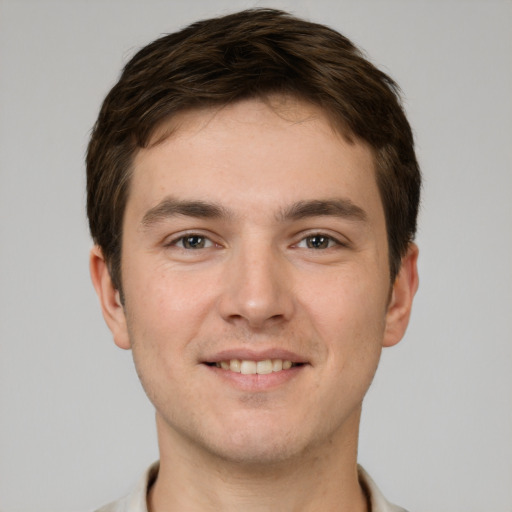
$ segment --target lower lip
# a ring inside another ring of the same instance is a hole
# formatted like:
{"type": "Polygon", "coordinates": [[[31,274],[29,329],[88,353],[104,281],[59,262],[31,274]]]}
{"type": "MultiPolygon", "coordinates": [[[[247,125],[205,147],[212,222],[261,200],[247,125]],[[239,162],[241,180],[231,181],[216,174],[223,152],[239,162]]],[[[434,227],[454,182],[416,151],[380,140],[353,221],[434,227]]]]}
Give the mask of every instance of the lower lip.
{"type": "Polygon", "coordinates": [[[245,374],[234,372],[213,366],[204,365],[206,368],[212,372],[215,376],[236,387],[244,391],[254,391],[254,392],[270,390],[281,386],[294,379],[304,371],[307,365],[303,365],[291,367],[290,369],[274,372],[267,374],[245,374]]]}

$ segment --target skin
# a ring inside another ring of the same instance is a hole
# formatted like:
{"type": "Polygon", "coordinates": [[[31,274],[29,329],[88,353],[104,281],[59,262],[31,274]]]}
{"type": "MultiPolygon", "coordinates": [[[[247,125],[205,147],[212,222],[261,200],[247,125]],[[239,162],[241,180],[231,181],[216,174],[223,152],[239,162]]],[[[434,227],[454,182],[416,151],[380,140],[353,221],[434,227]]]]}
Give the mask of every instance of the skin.
{"type": "Polygon", "coordinates": [[[122,263],[123,305],[110,277],[100,247],[91,251],[91,274],[107,322],[119,347],[132,350],[139,377],[156,411],[161,462],[159,476],[147,499],[151,511],[190,510],[303,510],[367,511],[367,503],[357,479],[357,440],[362,401],[376,370],[382,347],[395,345],[405,333],[417,284],[417,248],[412,243],[391,290],[385,218],[375,178],[372,152],[362,141],[349,142],[336,132],[319,109],[294,99],[278,97],[265,102],[256,99],[239,102],[216,110],[200,110],[182,113],[161,129],[173,135],[137,153],[123,228],[122,263]],[[284,352],[302,364],[283,377],[267,376],[227,377],[226,371],[207,365],[235,353],[254,360],[284,352]]]}

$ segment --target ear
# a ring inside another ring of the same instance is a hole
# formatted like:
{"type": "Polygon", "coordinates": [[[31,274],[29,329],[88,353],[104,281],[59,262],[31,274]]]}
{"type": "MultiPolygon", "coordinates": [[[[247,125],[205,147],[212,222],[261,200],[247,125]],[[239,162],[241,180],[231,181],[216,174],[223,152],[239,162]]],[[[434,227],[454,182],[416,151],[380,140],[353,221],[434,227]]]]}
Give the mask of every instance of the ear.
{"type": "Polygon", "coordinates": [[[418,288],[419,282],[417,267],[418,251],[416,244],[411,243],[406,254],[402,260],[399,272],[394,282],[386,316],[386,326],[382,346],[387,347],[392,346],[398,343],[404,335],[408,325],[414,296],[418,288]]]}
{"type": "Polygon", "coordinates": [[[128,333],[125,312],[121,300],[119,291],[114,287],[106,261],[99,246],[95,246],[91,249],[90,256],[90,272],[92,281],[100,302],[104,319],[112,333],[116,345],[124,349],[131,349],[128,333]]]}

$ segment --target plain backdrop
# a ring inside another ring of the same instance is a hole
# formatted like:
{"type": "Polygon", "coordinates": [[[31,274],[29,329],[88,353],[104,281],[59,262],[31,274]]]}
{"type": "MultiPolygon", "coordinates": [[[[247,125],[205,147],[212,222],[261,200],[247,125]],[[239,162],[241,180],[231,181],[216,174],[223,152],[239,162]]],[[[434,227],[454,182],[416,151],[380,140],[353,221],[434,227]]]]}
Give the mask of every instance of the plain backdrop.
{"type": "Polygon", "coordinates": [[[317,0],[289,1],[53,1],[0,0],[0,509],[4,512],[86,512],[127,492],[148,464],[157,458],[154,413],[138,382],[129,353],[116,349],[104,324],[88,274],[89,239],[84,210],[84,151],[101,101],[134,51],[160,35],[171,32],[197,19],[254,6],[273,6],[335,27],[362,47],[374,62],[397,80],[404,92],[405,106],[414,129],[425,182],[419,234],[421,283],[408,333],[400,345],[386,350],[364,407],[359,458],[389,499],[415,512],[511,512],[512,500],[512,5],[510,1],[317,0]]]}

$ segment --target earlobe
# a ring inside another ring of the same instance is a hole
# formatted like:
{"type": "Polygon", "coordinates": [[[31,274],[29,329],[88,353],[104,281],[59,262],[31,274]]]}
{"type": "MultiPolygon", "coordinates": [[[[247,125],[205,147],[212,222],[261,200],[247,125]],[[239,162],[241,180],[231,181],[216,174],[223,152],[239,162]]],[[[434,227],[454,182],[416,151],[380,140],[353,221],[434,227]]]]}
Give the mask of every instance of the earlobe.
{"type": "Polygon", "coordinates": [[[386,326],[382,346],[387,347],[392,346],[398,343],[404,335],[408,325],[414,296],[418,288],[419,282],[417,267],[418,251],[416,244],[411,243],[406,254],[403,258],[401,263],[401,267],[393,285],[392,294],[389,303],[386,316],[386,326]]]}
{"type": "Polygon", "coordinates": [[[90,272],[92,281],[100,302],[104,319],[112,333],[115,342],[120,348],[127,349],[131,349],[128,333],[124,308],[121,301],[120,292],[114,287],[106,261],[99,246],[95,246],[91,249],[90,256],[90,272]]]}

